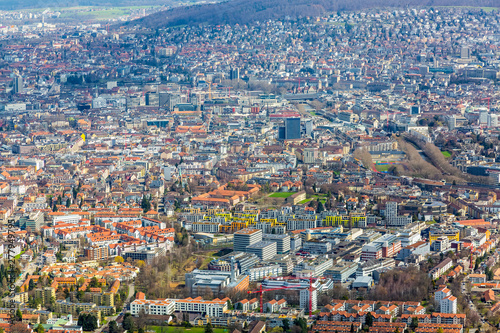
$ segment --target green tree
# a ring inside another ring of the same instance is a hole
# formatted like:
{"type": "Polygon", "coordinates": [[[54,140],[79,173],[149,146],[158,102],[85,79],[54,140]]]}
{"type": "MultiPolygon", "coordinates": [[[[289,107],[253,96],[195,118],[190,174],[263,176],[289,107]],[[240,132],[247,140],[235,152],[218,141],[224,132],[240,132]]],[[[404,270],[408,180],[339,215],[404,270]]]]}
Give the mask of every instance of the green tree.
{"type": "Polygon", "coordinates": [[[412,322],[411,320],[410,328],[413,330],[411,331],[415,331],[415,330],[418,326],[418,318],[416,317],[412,317],[412,322]]]}
{"type": "Polygon", "coordinates": [[[290,322],[288,318],[284,318],[282,321],[282,326],[284,330],[284,331],[288,331],[290,328],[290,322]]]}
{"type": "Polygon", "coordinates": [[[109,322],[109,333],[119,333],[119,329],[117,324],[115,320],[109,322]]]}
{"type": "Polygon", "coordinates": [[[33,290],[35,286],[35,284],[33,280],[34,279],[30,279],[29,284],[29,288],[28,286],[29,291],[33,290]]]}
{"type": "Polygon", "coordinates": [[[71,204],[71,201],[69,197],[66,201],[66,207],[69,208],[71,204]]]}
{"type": "Polygon", "coordinates": [[[307,333],[307,322],[304,318],[300,317],[294,320],[294,325],[298,326],[300,329],[302,333],[307,333]]]}
{"type": "Polygon", "coordinates": [[[205,327],[204,332],[205,333],[213,333],[213,328],[211,323],[209,321],[205,327]]]}
{"type": "Polygon", "coordinates": [[[365,318],[365,324],[369,327],[371,327],[373,324],[373,318],[374,320],[372,313],[370,312],[368,312],[365,318]]]}
{"type": "Polygon", "coordinates": [[[122,325],[123,328],[128,331],[133,331],[134,325],[133,319],[131,314],[130,313],[126,313],[124,316],[123,322],[122,325]]]}
{"type": "Polygon", "coordinates": [[[39,324],[36,329],[36,332],[39,333],[44,333],[45,331],[44,327],[40,324],[39,324]]]}
{"type": "Polygon", "coordinates": [[[150,202],[146,196],[147,195],[143,195],[142,201],[141,203],[141,207],[145,213],[146,212],[149,211],[151,207],[151,203],[150,202]]]}
{"type": "Polygon", "coordinates": [[[319,200],[317,208],[316,213],[318,213],[318,214],[324,211],[324,207],[322,202],[320,201],[319,200]]]}
{"type": "Polygon", "coordinates": [[[20,309],[18,309],[15,314],[15,319],[18,321],[22,321],[22,313],[20,309]]]}

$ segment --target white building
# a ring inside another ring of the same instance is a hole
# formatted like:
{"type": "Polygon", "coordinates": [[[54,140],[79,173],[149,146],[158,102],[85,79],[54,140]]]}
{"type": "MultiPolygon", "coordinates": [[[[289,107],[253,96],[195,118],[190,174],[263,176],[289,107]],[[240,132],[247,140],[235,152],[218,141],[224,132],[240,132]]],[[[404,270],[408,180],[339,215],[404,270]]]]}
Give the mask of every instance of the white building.
{"type": "Polygon", "coordinates": [[[440,301],[440,309],[441,313],[447,313],[456,314],[457,312],[457,298],[451,295],[444,298],[440,301]]]}
{"type": "Polygon", "coordinates": [[[309,312],[309,301],[310,293],[312,296],[311,307],[311,311],[314,312],[317,308],[317,289],[313,288],[311,292],[308,288],[300,290],[300,308],[306,310],[304,311],[309,312]]]}

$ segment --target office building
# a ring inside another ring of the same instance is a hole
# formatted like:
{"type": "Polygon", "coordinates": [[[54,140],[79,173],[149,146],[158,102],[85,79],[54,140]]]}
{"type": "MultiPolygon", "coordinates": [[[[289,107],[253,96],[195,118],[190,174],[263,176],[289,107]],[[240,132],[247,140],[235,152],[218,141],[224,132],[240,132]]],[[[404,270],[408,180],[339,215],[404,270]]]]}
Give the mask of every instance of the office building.
{"type": "Polygon", "coordinates": [[[285,254],[289,252],[290,250],[290,236],[287,234],[265,234],[262,239],[265,241],[275,242],[277,245],[277,253],[280,254],[285,254]]]}
{"type": "Polygon", "coordinates": [[[14,77],[13,82],[13,92],[17,94],[22,93],[24,89],[24,87],[23,78],[20,76],[18,75],[14,77]]]}
{"type": "Polygon", "coordinates": [[[239,80],[240,78],[240,72],[239,68],[235,67],[230,70],[230,79],[233,80],[239,80]]]}
{"type": "Polygon", "coordinates": [[[255,254],[257,256],[262,260],[268,260],[273,258],[277,253],[277,244],[276,242],[268,241],[261,241],[256,243],[255,243],[246,247],[246,252],[255,254]]]}
{"type": "Polygon", "coordinates": [[[294,118],[286,118],[285,121],[284,127],[280,127],[278,133],[279,131],[279,139],[282,140],[287,140],[300,139],[301,135],[301,125],[300,118],[296,117],[292,117],[294,118]]]}
{"type": "Polygon", "coordinates": [[[463,46],[460,51],[460,58],[463,59],[469,59],[471,55],[471,51],[469,47],[463,46]]]}
{"type": "Polygon", "coordinates": [[[247,228],[238,231],[234,233],[234,240],[233,238],[234,246],[234,251],[245,252],[247,247],[262,241],[262,230],[256,229],[247,228]]]}

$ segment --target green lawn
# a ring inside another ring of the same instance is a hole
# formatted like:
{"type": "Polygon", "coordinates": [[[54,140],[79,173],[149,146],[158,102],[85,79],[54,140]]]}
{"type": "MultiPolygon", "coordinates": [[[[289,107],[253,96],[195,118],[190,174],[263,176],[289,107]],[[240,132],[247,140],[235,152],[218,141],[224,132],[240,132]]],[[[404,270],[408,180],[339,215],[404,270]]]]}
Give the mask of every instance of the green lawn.
{"type": "Polygon", "coordinates": [[[299,204],[305,204],[311,201],[313,199],[307,199],[300,201],[299,204]]]}
{"type": "Polygon", "coordinates": [[[442,153],[445,158],[449,158],[451,157],[451,153],[448,151],[442,151],[442,153]]]}
{"type": "MultiPolygon", "coordinates": [[[[194,327],[188,328],[172,326],[148,326],[148,329],[156,331],[158,333],[203,333],[204,331],[204,327],[194,327]]],[[[228,331],[227,329],[215,328],[213,328],[213,332],[216,333],[227,333],[228,331]]]]}
{"type": "Polygon", "coordinates": [[[24,254],[25,251],[23,251],[25,250],[21,251],[21,253],[15,256],[14,259],[18,259],[16,260],[20,259],[21,255],[24,254]]]}
{"type": "Polygon", "coordinates": [[[314,112],[310,112],[311,116],[315,116],[318,115],[314,112]]]}
{"type": "Polygon", "coordinates": [[[390,165],[375,165],[376,170],[380,172],[385,172],[389,170],[390,165]]]}
{"type": "Polygon", "coordinates": [[[269,197],[274,198],[287,198],[292,195],[296,193],[294,192],[277,192],[270,195],[269,196],[269,197]]]}

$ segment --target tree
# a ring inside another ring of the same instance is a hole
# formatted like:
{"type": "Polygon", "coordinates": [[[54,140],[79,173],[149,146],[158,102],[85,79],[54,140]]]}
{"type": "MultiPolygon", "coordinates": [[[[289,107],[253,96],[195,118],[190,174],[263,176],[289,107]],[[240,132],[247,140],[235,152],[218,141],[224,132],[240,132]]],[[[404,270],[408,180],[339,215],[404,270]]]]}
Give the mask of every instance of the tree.
{"type": "Polygon", "coordinates": [[[123,328],[128,331],[133,331],[134,325],[133,319],[131,314],[130,313],[126,313],[124,316],[123,322],[122,325],[123,328]]]}
{"type": "Polygon", "coordinates": [[[307,322],[304,318],[300,317],[294,320],[294,325],[298,326],[299,327],[301,332],[303,333],[307,333],[307,322]]]}
{"type": "Polygon", "coordinates": [[[282,326],[284,330],[284,331],[288,331],[290,328],[290,322],[288,318],[284,318],[282,321],[282,326]]]}
{"type": "Polygon", "coordinates": [[[365,319],[365,322],[368,327],[371,327],[373,324],[373,318],[374,320],[372,313],[370,312],[368,312],[365,319]]]}
{"type": "Polygon", "coordinates": [[[15,317],[16,321],[22,321],[22,313],[20,309],[18,309],[15,314],[15,317]]]}
{"type": "Polygon", "coordinates": [[[437,330],[437,333],[443,333],[443,330],[440,326],[437,330]]]}
{"type": "Polygon", "coordinates": [[[412,317],[412,320],[410,326],[413,332],[414,330],[415,332],[415,330],[418,326],[418,318],[416,317],[412,317]]]}
{"type": "Polygon", "coordinates": [[[211,323],[209,321],[205,327],[204,332],[205,333],[213,333],[213,328],[211,323]]]}
{"type": "Polygon", "coordinates": [[[399,328],[400,327],[396,327],[395,331],[393,332],[396,333],[400,333],[399,328]]]}
{"type": "Polygon", "coordinates": [[[115,322],[114,320],[109,322],[109,333],[119,333],[119,331],[120,331],[116,322],[116,320],[115,322]]]}
{"type": "Polygon", "coordinates": [[[150,210],[151,206],[151,204],[146,195],[143,195],[142,201],[141,203],[141,207],[145,213],[150,210]]]}
{"type": "Polygon", "coordinates": [[[40,324],[39,324],[36,329],[36,332],[39,333],[44,333],[45,331],[44,327],[40,324]]]}
{"type": "Polygon", "coordinates": [[[116,263],[122,263],[124,262],[124,258],[120,256],[116,256],[114,260],[116,263]]]}
{"type": "Polygon", "coordinates": [[[317,208],[316,213],[318,213],[318,214],[324,211],[324,207],[322,202],[320,201],[318,201],[318,205],[317,208]]]}
{"type": "Polygon", "coordinates": [[[69,197],[66,201],[66,207],[69,208],[71,204],[71,201],[69,197]]]}
{"type": "Polygon", "coordinates": [[[28,286],[29,291],[33,290],[35,286],[35,284],[33,280],[34,279],[30,279],[29,284],[29,288],[28,286]]]}
{"type": "Polygon", "coordinates": [[[78,326],[82,326],[83,330],[86,331],[95,331],[97,328],[97,317],[92,314],[88,313],[80,313],[78,316],[78,326]]]}

